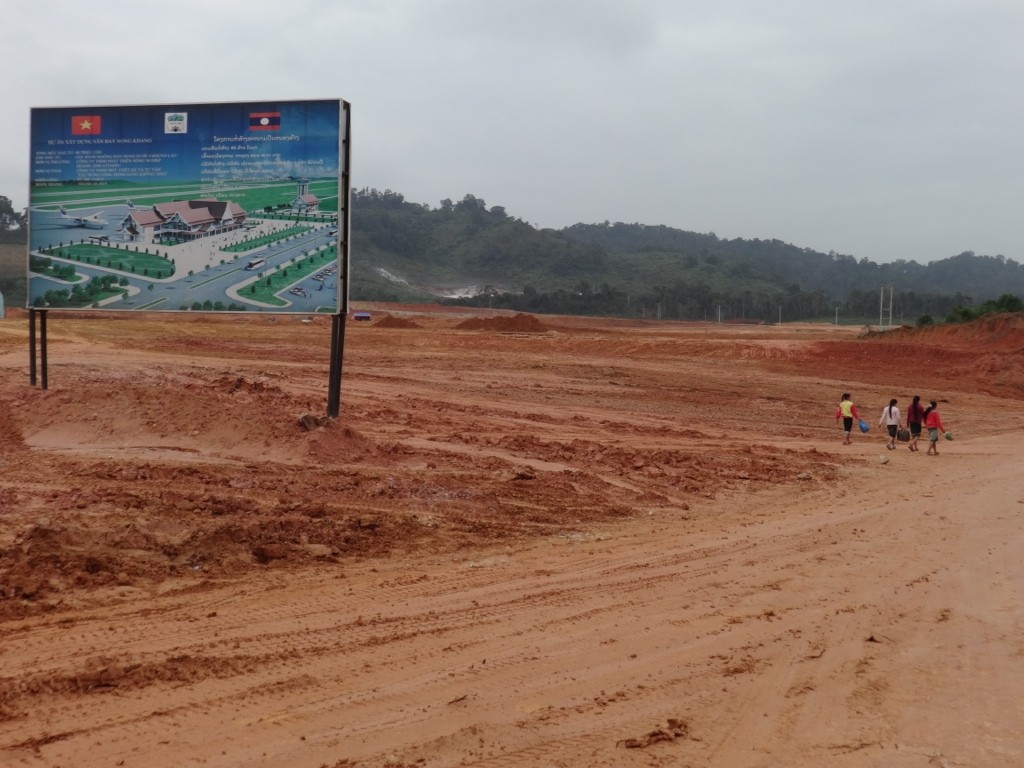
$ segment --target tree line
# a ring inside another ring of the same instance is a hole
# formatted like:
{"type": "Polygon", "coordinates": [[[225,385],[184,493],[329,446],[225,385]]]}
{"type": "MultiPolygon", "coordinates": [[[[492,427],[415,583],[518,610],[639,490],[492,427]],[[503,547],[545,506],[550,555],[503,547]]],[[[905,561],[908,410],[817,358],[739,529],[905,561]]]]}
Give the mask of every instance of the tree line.
{"type": "MultiPolygon", "coordinates": [[[[486,307],[544,314],[565,314],[698,321],[739,321],[765,323],[833,320],[844,324],[877,322],[880,318],[881,292],[852,291],[845,301],[837,301],[821,290],[805,291],[794,285],[785,291],[743,291],[739,293],[717,291],[702,283],[678,283],[632,294],[603,282],[597,289],[583,281],[573,288],[542,291],[528,284],[522,292],[488,291],[472,296],[446,299],[443,303],[452,305],[486,307]]],[[[967,306],[965,297],[956,295],[929,295],[902,292],[893,294],[892,323],[897,324],[929,324],[940,321],[960,322],[993,311],[1020,311],[1020,298],[1008,294],[975,307],[967,306]]]]}

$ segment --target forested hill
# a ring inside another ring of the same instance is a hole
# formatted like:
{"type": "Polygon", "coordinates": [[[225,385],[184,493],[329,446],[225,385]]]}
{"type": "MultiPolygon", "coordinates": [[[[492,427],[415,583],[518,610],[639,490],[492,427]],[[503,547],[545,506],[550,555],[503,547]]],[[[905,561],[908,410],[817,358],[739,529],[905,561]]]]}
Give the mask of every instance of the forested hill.
{"type": "Polygon", "coordinates": [[[475,286],[493,286],[508,290],[522,290],[526,285],[571,287],[580,281],[599,278],[607,271],[605,248],[571,238],[552,230],[538,230],[519,219],[509,216],[500,206],[486,207],[484,201],[469,195],[456,203],[445,199],[437,209],[404,201],[403,195],[389,191],[359,190],[352,192],[352,242],[353,290],[357,293],[383,291],[404,299],[403,294],[440,295],[475,286]]]}
{"type": "Polygon", "coordinates": [[[505,303],[519,309],[627,314],[657,310],[671,317],[699,318],[723,307],[730,316],[770,320],[782,312],[789,318],[825,316],[840,308],[846,316],[878,316],[880,287],[894,288],[894,317],[945,316],[958,305],[971,306],[1007,294],[1024,295],[1024,266],[1000,256],[980,256],[964,253],[924,265],[905,260],[883,265],[837,253],[822,253],[776,240],[727,239],[655,225],[613,223],[577,224],[561,230],[539,229],[470,194],[457,202],[443,200],[438,208],[407,202],[400,193],[365,189],[354,192],[352,210],[353,298],[396,300],[474,292],[491,296],[506,294],[505,303]]]}
{"type": "Polygon", "coordinates": [[[601,224],[576,224],[561,231],[571,238],[601,246],[609,252],[638,255],[663,252],[678,253],[688,260],[713,254],[730,262],[733,271],[755,272],[783,284],[796,283],[809,290],[825,290],[839,299],[854,290],[878,291],[884,285],[898,292],[909,291],[920,293],[960,294],[976,301],[983,301],[1007,293],[1024,294],[1024,265],[1000,256],[978,256],[969,251],[924,265],[904,260],[882,264],[835,253],[824,254],[777,240],[719,239],[716,235],[695,233],[658,225],[605,223],[601,224]]]}

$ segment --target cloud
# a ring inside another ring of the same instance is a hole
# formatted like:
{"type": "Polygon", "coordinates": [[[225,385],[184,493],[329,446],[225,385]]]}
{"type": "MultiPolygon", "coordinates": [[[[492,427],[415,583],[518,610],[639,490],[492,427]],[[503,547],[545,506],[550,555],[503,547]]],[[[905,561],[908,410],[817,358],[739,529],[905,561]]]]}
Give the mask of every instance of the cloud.
{"type": "Polygon", "coordinates": [[[65,5],[57,15],[47,3],[19,3],[5,13],[4,72],[31,72],[31,77],[12,78],[6,95],[12,120],[0,152],[0,193],[25,204],[29,107],[36,106],[326,98],[342,97],[353,103],[353,183],[399,191],[408,199],[433,205],[471,193],[535,224],[554,227],[603,220],[641,221],[735,237],[779,238],[803,246],[878,260],[942,258],[965,250],[1021,258],[1024,229],[1014,208],[1021,195],[1019,140],[1016,135],[1024,110],[1016,93],[1024,68],[1024,4],[999,0],[918,0],[832,4],[803,0],[707,2],[656,0],[488,0],[413,0],[219,4],[182,0],[169,7],[110,0],[101,6],[65,5]]]}

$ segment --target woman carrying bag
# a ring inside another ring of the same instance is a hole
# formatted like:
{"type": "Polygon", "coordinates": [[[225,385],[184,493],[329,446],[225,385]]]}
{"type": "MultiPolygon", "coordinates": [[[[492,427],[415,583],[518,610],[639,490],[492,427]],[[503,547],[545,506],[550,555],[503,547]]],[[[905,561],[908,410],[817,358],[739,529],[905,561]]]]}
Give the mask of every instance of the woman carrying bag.
{"type": "Polygon", "coordinates": [[[887,449],[892,450],[896,448],[895,442],[901,421],[900,410],[897,406],[897,399],[890,399],[889,405],[883,411],[879,420],[879,426],[885,426],[889,437],[889,441],[886,445],[887,449]]]}

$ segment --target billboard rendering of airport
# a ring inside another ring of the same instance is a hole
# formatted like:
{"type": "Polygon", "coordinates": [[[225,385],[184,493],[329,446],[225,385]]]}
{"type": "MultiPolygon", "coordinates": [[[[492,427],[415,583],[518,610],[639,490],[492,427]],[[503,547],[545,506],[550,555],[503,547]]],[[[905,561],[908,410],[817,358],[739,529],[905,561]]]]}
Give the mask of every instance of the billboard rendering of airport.
{"type": "Polygon", "coordinates": [[[347,312],[348,238],[348,103],[338,100],[318,100],[134,106],[35,108],[31,113],[28,303],[30,309],[332,313],[347,312]]]}

